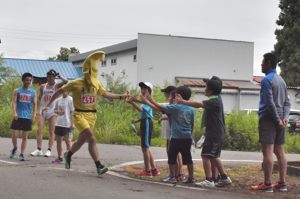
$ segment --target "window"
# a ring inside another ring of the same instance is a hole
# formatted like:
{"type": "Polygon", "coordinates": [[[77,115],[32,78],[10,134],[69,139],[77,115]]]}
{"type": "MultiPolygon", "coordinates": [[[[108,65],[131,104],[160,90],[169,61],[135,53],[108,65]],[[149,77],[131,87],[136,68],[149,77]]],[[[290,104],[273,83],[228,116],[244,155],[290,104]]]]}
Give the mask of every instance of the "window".
{"type": "Polygon", "coordinates": [[[106,60],[103,60],[101,64],[102,67],[106,67],[106,60]]]}
{"type": "Polygon", "coordinates": [[[117,63],[117,58],[113,58],[112,60],[111,58],[111,65],[116,65],[117,63]]]}
{"type": "Polygon", "coordinates": [[[133,62],[136,62],[137,60],[137,56],[135,55],[133,55],[133,62]]]}

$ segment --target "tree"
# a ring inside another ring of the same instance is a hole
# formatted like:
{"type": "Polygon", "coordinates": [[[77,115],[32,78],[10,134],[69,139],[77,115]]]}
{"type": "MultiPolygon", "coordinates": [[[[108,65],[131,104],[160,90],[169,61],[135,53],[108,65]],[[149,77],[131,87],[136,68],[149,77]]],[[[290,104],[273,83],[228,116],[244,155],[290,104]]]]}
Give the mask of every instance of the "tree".
{"type": "Polygon", "coordinates": [[[48,60],[53,60],[68,61],[69,56],[72,54],[79,54],[80,52],[77,48],[73,47],[69,48],[71,49],[65,47],[61,47],[59,52],[60,53],[56,55],[58,56],[50,57],[49,56],[48,60]]]}
{"type": "Polygon", "coordinates": [[[289,86],[300,86],[300,0],[280,0],[279,8],[281,9],[281,12],[277,21],[276,20],[277,25],[281,26],[281,29],[276,29],[275,33],[277,40],[277,42],[274,47],[274,53],[278,56],[279,60],[279,65],[281,69],[281,74],[284,79],[289,86]]]}
{"type": "Polygon", "coordinates": [[[17,72],[13,69],[9,67],[5,67],[4,65],[3,56],[4,55],[0,54],[0,85],[2,85],[8,81],[9,79],[14,78],[19,76],[17,72]]]}

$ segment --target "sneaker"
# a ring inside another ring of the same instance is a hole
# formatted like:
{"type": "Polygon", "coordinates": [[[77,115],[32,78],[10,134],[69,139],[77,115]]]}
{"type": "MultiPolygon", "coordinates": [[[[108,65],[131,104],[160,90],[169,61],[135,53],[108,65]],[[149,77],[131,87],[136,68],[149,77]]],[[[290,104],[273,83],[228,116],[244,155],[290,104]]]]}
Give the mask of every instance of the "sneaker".
{"type": "Polygon", "coordinates": [[[20,162],[21,161],[25,161],[25,158],[23,154],[20,154],[18,158],[20,162]]]}
{"type": "Polygon", "coordinates": [[[215,187],[215,183],[213,181],[205,180],[204,181],[198,182],[195,183],[196,186],[206,188],[214,188],[215,187]]]}
{"type": "Polygon", "coordinates": [[[271,193],[273,192],[273,188],[272,185],[267,185],[264,183],[259,183],[261,184],[251,186],[251,188],[250,186],[251,190],[258,190],[266,192],[270,192],[271,193]]]}
{"type": "Polygon", "coordinates": [[[15,148],[11,150],[10,153],[9,158],[12,159],[13,159],[16,153],[17,149],[18,148],[15,148]]]}
{"type": "Polygon", "coordinates": [[[65,163],[65,169],[70,169],[71,167],[71,158],[68,158],[67,154],[69,153],[67,152],[64,153],[65,163]]]}
{"type": "Polygon", "coordinates": [[[187,178],[184,174],[180,174],[179,176],[176,176],[177,181],[180,182],[184,182],[188,179],[187,178]]]}
{"type": "Polygon", "coordinates": [[[177,181],[175,177],[168,176],[164,178],[163,177],[162,182],[175,184],[176,182],[177,184],[177,181]]]}
{"type": "Polygon", "coordinates": [[[50,157],[51,155],[51,151],[49,150],[47,150],[44,155],[44,157],[50,157]]]}
{"type": "Polygon", "coordinates": [[[232,184],[232,180],[228,177],[225,179],[220,178],[215,184],[216,187],[224,187],[224,186],[232,184]]]}
{"type": "Polygon", "coordinates": [[[159,176],[160,174],[160,173],[159,169],[156,168],[151,170],[152,176],[159,176]]]}
{"type": "Polygon", "coordinates": [[[186,184],[191,184],[195,183],[195,179],[193,178],[187,177],[189,178],[187,178],[183,181],[182,182],[186,184]]]}
{"type": "Polygon", "coordinates": [[[63,159],[61,157],[57,157],[56,159],[51,162],[54,164],[59,164],[63,162],[63,159]]]}
{"type": "Polygon", "coordinates": [[[97,167],[97,171],[98,175],[99,176],[107,172],[108,170],[108,168],[103,165],[99,166],[101,167],[97,167]]]}
{"type": "Polygon", "coordinates": [[[141,177],[152,177],[152,172],[151,171],[147,171],[143,170],[139,175],[141,177]]]}
{"type": "Polygon", "coordinates": [[[37,149],[30,154],[30,155],[35,157],[40,156],[44,155],[43,154],[42,150],[37,149]]]}
{"type": "Polygon", "coordinates": [[[284,183],[280,182],[275,183],[277,184],[272,184],[272,187],[276,190],[283,192],[287,192],[288,190],[286,183],[282,182],[284,183]]]}

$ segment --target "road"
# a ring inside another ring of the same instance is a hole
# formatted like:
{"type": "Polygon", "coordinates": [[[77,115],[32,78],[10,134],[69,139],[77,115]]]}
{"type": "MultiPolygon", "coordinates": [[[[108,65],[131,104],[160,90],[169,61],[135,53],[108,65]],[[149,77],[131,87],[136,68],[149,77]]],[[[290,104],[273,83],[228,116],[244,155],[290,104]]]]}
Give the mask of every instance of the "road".
{"type": "MultiPolygon", "coordinates": [[[[84,199],[128,198],[163,199],[170,198],[174,199],[178,198],[182,199],[203,198],[209,199],[218,198],[226,199],[247,198],[255,198],[255,195],[250,196],[214,190],[190,189],[163,185],[121,178],[110,174],[106,174],[101,177],[97,177],[94,164],[89,155],[86,144],[73,156],[72,171],[67,171],[63,169],[63,165],[56,165],[50,164],[54,157],[47,158],[43,157],[31,157],[27,155],[34,150],[36,145],[35,140],[29,140],[26,155],[27,161],[23,162],[16,160],[10,160],[8,156],[11,145],[11,140],[6,138],[0,138],[0,199],[51,199],[55,198],[72,199],[84,199]]],[[[139,146],[108,145],[104,144],[98,144],[98,149],[100,150],[101,160],[105,165],[113,166],[132,161],[138,161],[142,160],[142,155],[139,146]]],[[[254,152],[240,152],[224,151],[222,154],[222,159],[233,160],[261,160],[261,154],[254,152]]],[[[153,147],[152,151],[155,159],[162,159],[166,158],[165,148],[153,147]]],[[[299,159],[299,154],[288,154],[288,160],[295,160],[299,159]]],[[[200,158],[200,152],[197,148],[193,153],[193,158],[200,158]]],[[[45,140],[42,145],[46,148],[47,144],[45,140]]]]}

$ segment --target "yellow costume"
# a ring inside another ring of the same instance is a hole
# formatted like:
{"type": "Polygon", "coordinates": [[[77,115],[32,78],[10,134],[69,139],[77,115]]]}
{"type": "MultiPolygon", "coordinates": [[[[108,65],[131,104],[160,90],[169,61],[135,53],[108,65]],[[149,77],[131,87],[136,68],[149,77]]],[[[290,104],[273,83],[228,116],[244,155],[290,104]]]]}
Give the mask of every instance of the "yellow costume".
{"type": "Polygon", "coordinates": [[[74,123],[77,129],[81,132],[86,129],[89,128],[93,129],[97,118],[96,113],[96,96],[98,95],[102,96],[106,91],[104,87],[97,78],[98,76],[98,66],[100,62],[104,59],[105,55],[103,51],[98,51],[88,56],[85,61],[83,65],[83,71],[84,77],[74,80],[70,82],[62,87],[63,91],[67,91],[72,93],[74,103],[75,111],[73,114],[74,123]]]}

